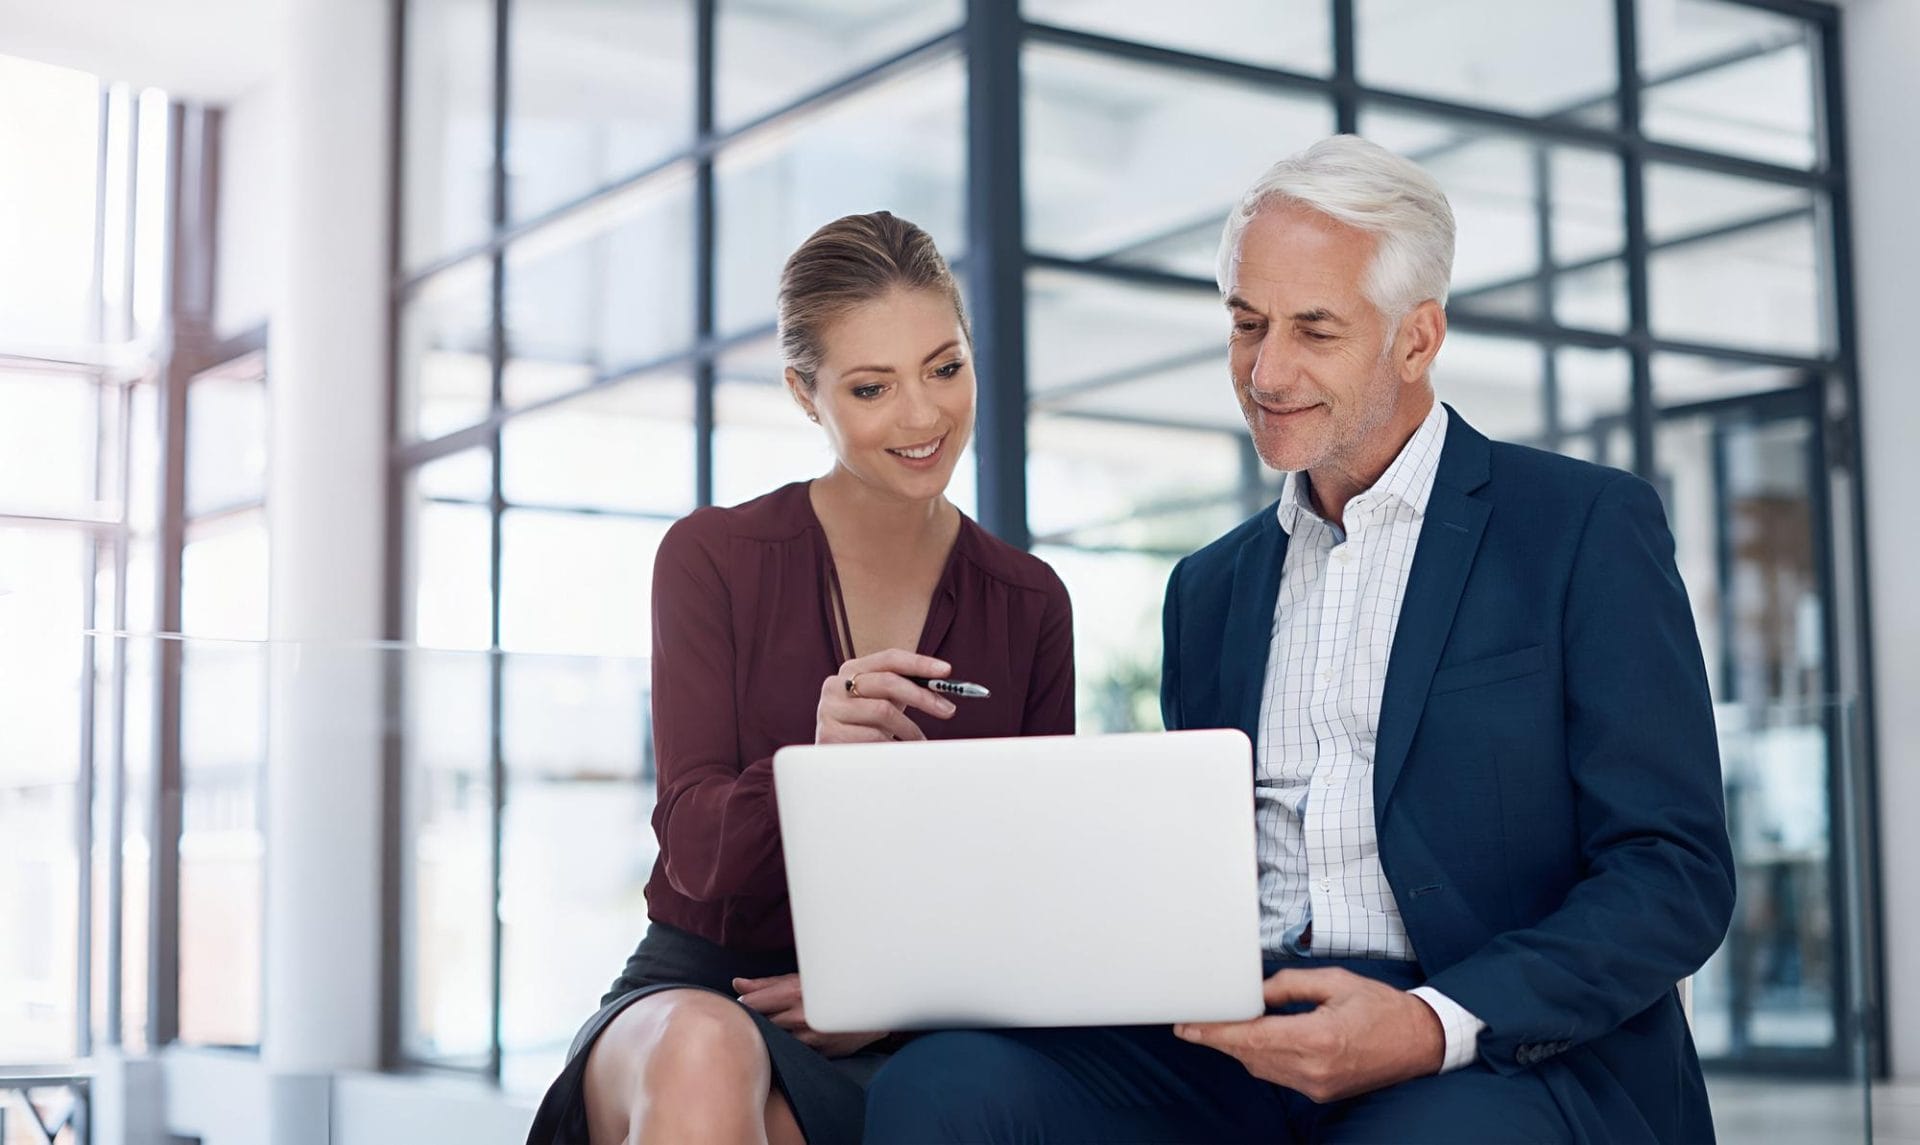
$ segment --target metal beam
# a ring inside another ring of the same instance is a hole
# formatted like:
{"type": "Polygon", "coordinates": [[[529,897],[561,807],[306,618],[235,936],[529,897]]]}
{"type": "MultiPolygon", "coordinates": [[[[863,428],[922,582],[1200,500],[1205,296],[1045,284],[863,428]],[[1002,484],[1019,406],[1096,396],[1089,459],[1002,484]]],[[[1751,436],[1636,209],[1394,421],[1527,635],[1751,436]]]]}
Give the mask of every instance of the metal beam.
{"type": "Polygon", "coordinates": [[[978,453],[978,512],[982,525],[1018,549],[1028,547],[1026,468],[1025,251],[1022,186],[1022,101],[1020,20],[1014,7],[1003,0],[968,0],[966,25],[968,84],[967,180],[968,270],[973,306],[974,359],[978,390],[975,442],[978,453]]]}

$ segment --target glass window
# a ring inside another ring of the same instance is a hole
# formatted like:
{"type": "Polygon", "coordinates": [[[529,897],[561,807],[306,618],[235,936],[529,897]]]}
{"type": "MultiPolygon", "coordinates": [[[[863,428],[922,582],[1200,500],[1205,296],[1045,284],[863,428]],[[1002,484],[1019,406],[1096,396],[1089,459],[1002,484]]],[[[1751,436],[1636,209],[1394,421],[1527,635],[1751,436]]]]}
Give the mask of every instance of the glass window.
{"type": "Polygon", "coordinates": [[[411,612],[410,625],[413,643],[432,648],[486,649],[492,644],[491,525],[490,509],[491,461],[487,450],[472,450],[428,463],[412,475],[409,576],[411,612]]]}
{"type": "Polygon", "coordinates": [[[1545,357],[1540,346],[1529,341],[1480,335],[1451,329],[1431,370],[1436,397],[1450,405],[1479,432],[1498,440],[1538,442],[1545,426],[1543,369],[1545,357]]]}
{"type": "Polygon", "coordinates": [[[196,378],[188,388],[187,439],[187,507],[190,517],[261,500],[265,494],[268,433],[268,396],[263,376],[263,355],[252,355],[215,375],[196,378]]]}
{"type": "Polygon", "coordinates": [[[1817,225],[1815,196],[1811,191],[1663,164],[1649,164],[1646,169],[1648,235],[1651,247],[1648,270],[1651,328],[1657,336],[1672,340],[1731,345],[1814,356],[1828,351],[1830,324],[1822,281],[1823,227],[1817,225]]]}
{"type": "Polygon", "coordinates": [[[51,374],[0,371],[0,512],[94,516],[94,464],[97,453],[98,413],[97,386],[90,378],[51,374]]]}
{"type": "Polygon", "coordinates": [[[529,219],[656,162],[690,145],[694,131],[695,71],[695,4],[690,0],[640,0],[614,5],[585,0],[543,0],[514,6],[511,12],[507,139],[508,202],[512,219],[529,219]]]}
{"type": "Polygon", "coordinates": [[[1033,552],[1056,569],[1073,601],[1078,729],[1081,734],[1160,730],[1161,610],[1165,589],[1176,555],[1036,545],[1033,552]]]}
{"type": "Polygon", "coordinates": [[[653,555],[670,521],[515,509],[502,517],[501,646],[509,651],[636,656],[650,652],[653,555]]]}
{"type": "Polygon", "coordinates": [[[684,371],[670,371],[603,386],[577,397],[513,417],[503,428],[503,495],[510,504],[649,512],[677,516],[691,511],[695,502],[695,446],[692,381],[684,371]]]}
{"type": "Polygon", "coordinates": [[[1766,417],[1749,405],[1662,420],[1656,447],[1682,575],[1688,585],[1716,704],[1730,829],[1742,895],[1727,942],[1697,977],[1694,1026],[1703,1057],[1736,1057],[1757,1051],[1820,1050],[1836,1044],[1835,995],[1840,979],[1835,928],[1845,917],[1830,906],[1832,829],[1828,808],[1838,711],[1826,703],[1825,608],[1821,600],[1819,510],[1812,500],[1818,424],[1809,403],[1798,412],[1766,417]]]}
{"type": "Polygon", "coordinates": [[[1664,407],[1718,399],[1743,394],[1761,393],[1804,384],[1810,380],[1808,373],[1798,368],[1755,364],[1688,354],[1657,353],[1652,356],[1653,387],[1657,403],[1664,407]]]}
{"type": "Polygon", "coordinates": [[[405,304],[399,322],[398,377],[403,436],[425,439],[437,437],[483,420],[491,408],[492,380],[490,357],[492,262],[477,258],[427,280],[405,304]]]}
{"type": "Polygon", "coordinates": [[[491,668],[485,655],[414,650],[404,660],[406,706],[402,844],[402,1049],[411,1060],[484,1068],[487,1063],[492,1010],[493,800],[490,781],[491,668]]]}
{"type": "Polygon", "coordinates": [[[92,337],[97,174],[100,145],[100,84],[85,72],[0,55],[0,170],[0,268],[0,346],[60,348],[80,346],[92,337]]]}
{"type": "Polygon", "coordinates": [[[1617,57],[1614,0],[1558,0],[1553,4],[1528,0],[1355,0],[1358,74],[1363,84],[1534,116],[1571,118],[1608,125],[1616,121],[1617,57]]]}
{"type": "Polygon", "coordinates": [[[958,27],[962,14],[961,0],[741,0],[718,0],[716,32],[716,114],[720,128],[732,128],[789,104],[829,84],[958,27]]]}
{"type": "Polygon", "coordinates": [[[1622,176],[1619,158],[1612,153],[1557,145],[1425,117],[1370,111],[1362,119],[1362,130],[1371,138],[1421,164],[1444,188],[1456,217],[1457,239],[1449,311],[1534,319],[1620,330],[1626,326],[1622,176]]]}
{"type": "Polygon", "coordinates": [[[716,372],[713,471],[714,500],[717,504],[732,505],[757,497],[789,482],[810,480],[828,473],[834,457],[821,429],[807,420],[783,383],[780,353],[771,337],[729,351],[721,358],[716,372]]]}
{"type": "Polygon", "coordinates": [[[694,338],[693,205],[691,180],[678,177],[621,194],[616,200],[587,209],[516,243],[506,256],[506,361],[503,379],[504,399],[509,408],[580,388],[591,382],[686,349],[694,338]]]}
{"type": "Polygon", "coordinates": [[[264,511],[256,509],[191,527],[182,556],[182,631],[193,636],[229,640],[265,640],[268,633],[268,535],[264,511]]]}
{"type": "Polygon", "coordinates": [[[636,944],[645,928],[644,888],[658,849],[648,824],[653,808],[646,660],[513,655],[505,658],[503,732],[508,785],[502,824],[502,1082],[509,1091],[540,1092],[560,1067],[579,1020],[597,1005],[609,967],[636,944]]]}
{"type": "Polygon", "coordinates": [[[1672,0],[1637,5],[1639,62],[1642,78],[1642,128],[1649,137],[1799,167],[1813,167],[1820,157],[1814,91],[1817,33],[1809,22],[1724,0],[1672,0]]]}
{"type": "MultiPolygon", "coordinates": [[[[965,76],[960,61],[949,58],[832,104],[797,123],[769,131],[723,153],[717,164],[717,319],[723,334],[772,324],[779,270],[792,250],[817,228],[845,214],[886,209],[923,227],[950,262],[964,254],[965,76]]],[[[782,48],[782,60],[796,58],[790,43],[782,48]]]]}
{"type": "Polygon", "coordinates": [[[1144,265],[1212,279],[1225,214],[1262,170],[1281,157],[1333,131],[1332,105],[1322,97],[1290,95],[1202,77],[1171,68],[1110,59],[1052,46],[1028,46],[1022,56],[1024,92],[1023,147],[1026,238],[1031,249],[1072,258],[1144,265]]]}
{"type": "Polygon", "coordinates": [[[74,792],[78,771],[81,718],[83,587],[88,573],[85,537],[76,530],[0,528],[0,729],[5,729],[5,750],[0,752],[0,900],[18,922],[0,928],[0,1061],[64,1060],[76,1053],[78,893],[74,792]]]}
{"type": "Polygon", "coordinates": [[[1631,467],[1632,365],[1627,351],[1567,346],[1552,351],[1553,387],[1549,406],[1550,420],[1539,444],[1582,459],[1621,468],[1631,467]]]}
{"type": "Polygon", "coordinates": [[[491,228],[493,163],[495,0],[409,0],[405,5],[404,171],[403,262],[409,268],[418,268],[485,241],[491,228]]]}
{"type": "Polygon", "coordinates": [[[1176,290],[1109,280],[1085,273],[1042,270],[1027,274],[1028,388],[1036,405],[1070,401],[1073,395],[1124,384],[1132,379],[1216,363],[1219,386],[1200,386],[1181,392],[1182,405],[1207,424],[1238,425],[1238,412],[1225,371],[1229,318],[1215,289],[1176,290]]]}
{"type": "Polygon", "coordinates": [[[1331,13],[1327,0],[1217,0],[1207,6],[1201,19],[1190,8],[1154,0],[1022,0],[1023,15],[1030,20],[1173,49],[1305,73],[1324,74],[1332,69],[1331,13]]]}
{"type": "MultiPolygon", "coordinates": [[[[261,794],[266,759],[267,649],[261,644],[195,640],[182,649],[181,754],[183,779],[179,857],[179,1016],[181,1041],[191,1045],[256,1046],[260,1040],[264,858],[261,794]]],[[[261,529],[262,566],[245,585],[265,603],[264,533],[261,529]]]]}

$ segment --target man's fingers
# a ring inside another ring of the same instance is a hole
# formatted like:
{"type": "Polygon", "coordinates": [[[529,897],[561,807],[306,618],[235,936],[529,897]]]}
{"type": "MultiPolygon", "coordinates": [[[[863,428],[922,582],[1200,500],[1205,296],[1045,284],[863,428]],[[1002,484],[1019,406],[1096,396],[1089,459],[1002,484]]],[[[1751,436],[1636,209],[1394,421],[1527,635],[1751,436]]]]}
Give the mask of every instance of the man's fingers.
{"type": "Polygon", "coordinates": [[[1253,1031],[1253,1022],[1217,1022],[1213,1023],[1182,1023],[1174,1026],[1174,1033],[1184,1040],[1237,1056],[1237,1051],[1248,1048],[1253,1031]]]}
{"type": "Polygon", "coordinates": [[[1271,1007],[1291,1002],[1304,1002],[1325,1003],[1340,993],[1350,972],[1337,968],[1320,968],[1316,969],[1281,969],[1264,981],[1263,990],[1265,1004],[1271,1007]]]}

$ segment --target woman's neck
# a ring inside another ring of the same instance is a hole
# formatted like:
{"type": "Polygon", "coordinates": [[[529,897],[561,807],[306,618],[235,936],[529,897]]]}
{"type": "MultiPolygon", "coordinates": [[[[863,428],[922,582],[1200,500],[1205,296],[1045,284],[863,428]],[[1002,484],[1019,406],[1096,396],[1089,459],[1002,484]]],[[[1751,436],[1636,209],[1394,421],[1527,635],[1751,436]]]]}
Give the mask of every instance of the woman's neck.
{"type": "Polygon", "coordinates": [[[960,513],[943,495],[924,501],[902,500],[880,492],[837,464],[829,474],[810,483],[809,492],[812,508],[841,556],[856,556],[861,560],[890,560],[896,554],[924,553],[930,545],[943,552],[958,528],[960,513]]]}

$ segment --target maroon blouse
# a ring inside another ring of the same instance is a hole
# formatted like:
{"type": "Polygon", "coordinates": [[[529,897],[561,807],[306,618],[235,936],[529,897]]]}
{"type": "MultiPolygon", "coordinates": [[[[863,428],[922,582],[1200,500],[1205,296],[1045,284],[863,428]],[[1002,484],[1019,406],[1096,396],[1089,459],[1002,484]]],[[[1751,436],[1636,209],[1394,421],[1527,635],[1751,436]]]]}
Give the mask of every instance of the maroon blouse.
{"type": "MultiPolygon", "coordinates": [[[[773,788],[772,756],[780,747],[813,742],[821,682],[839,670],[830,584],[836,581],[827,541],[803,481],[735,507],[701,509],[673,526],[660,544],[654,571],[652,699],[658,790],[653,822],[661,850],[646,891],[650,917],[738,950],[778,951],[792,948],[792,930],[773,788]]],[[[1049,565],[993,537],[965,516],[932,599],[917,650],[951,663],[954,677],[989,687],[991,699],[956,699],[957,714],[945,721],[908,712],[932,739],[1072,734],[1075,720],[1071,614],[1068,593],[1049,565]]]]}

